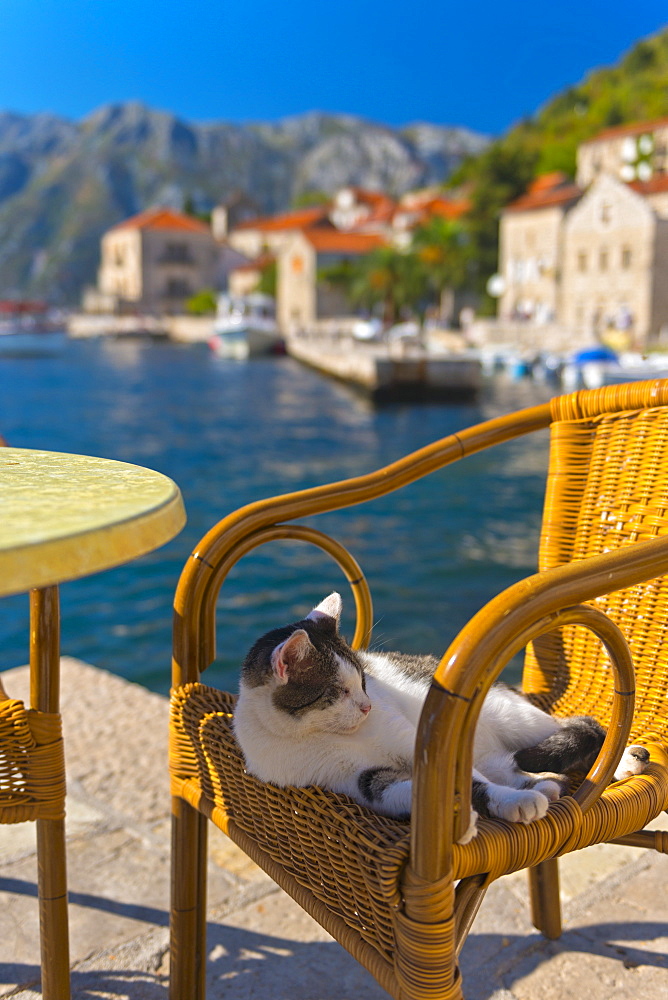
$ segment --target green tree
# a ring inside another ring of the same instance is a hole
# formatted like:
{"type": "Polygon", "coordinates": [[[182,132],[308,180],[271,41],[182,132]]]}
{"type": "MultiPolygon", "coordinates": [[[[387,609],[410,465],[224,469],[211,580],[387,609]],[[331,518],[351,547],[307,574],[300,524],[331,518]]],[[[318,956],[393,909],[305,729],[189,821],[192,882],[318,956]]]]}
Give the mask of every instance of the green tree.
{"type": "Polygon", "coordinates": [[[479,172],[472,186],[470,194],[471,207],[465,219],[469,241],[466,284],[481,295],[487,307],[485,311],[493,311],[491,300],[485,301],[487,279],[496,271],[498,262],[498,238],[500,214],[504,206],[524,192],[534,175],[538,153],[527,149],[518,143],[499,142],[492,145],[485,151],[479,172]]]}
{"type": "Polygon", "coordinates": [[[465,286],[468,278],[469,250],[468,234],[462,222],[434,216],[415,230],[412,240],[412,248],[424,272],[426,283],[437,303],[443,317],[446,293],[457,291],[465,286]]]}
{"type": "Polygon", "coordinates": [[[185,307],[187,312],[192,315],[202,316],[215,314],[217,306],[217,301],[218,293],[212,289],[202,289],[186,301],[185,307]]]}
{"type": "Polygon", "coordinates": [[[324,191],[306,190],[295,196],[292,202],[292,207],[296,209],[301,208],[307,208],[327,205],[331,200],[331,195],[324,191]]]}
{"type": "Polygon", "coordinates": [[[352,306],[371,310],[381,306],[384,321],[389,324],[394,323],[408,313],[423,314],[429,292],[428,278],[417,254],[412,250],[402,251],[394,247],[388,246],[378,248],[365,255],[350,260],[344,259],[322,271],[319,276],[321,280],[337,286],[343,290],[352,306]]]}
{"type": "Polygon", "coordinates": [[[275,260],[272,260],[263,267],[261,273],[257,288],[257,291],[269,296],[276,297],[277,279],[277,265],[275,260]]]}
{"type": "Polygon", "coordinates": [[[616,66],[596,70],[546,103],[535,115],[522,120],[478,156],[468,158],[447,182],[450,188],[464,187],[473,205],[465,221],[470,238],[469,276],[466,281],[483,293],[488,277],[496,271],[498,256],[498,224],[501,208],[521,194],[536,176],[559,169],[568,176],[575,176],[577,146],[607,127],[628,122],[648,121],[668,115],[668,28],[636,44],[616,66]]]}

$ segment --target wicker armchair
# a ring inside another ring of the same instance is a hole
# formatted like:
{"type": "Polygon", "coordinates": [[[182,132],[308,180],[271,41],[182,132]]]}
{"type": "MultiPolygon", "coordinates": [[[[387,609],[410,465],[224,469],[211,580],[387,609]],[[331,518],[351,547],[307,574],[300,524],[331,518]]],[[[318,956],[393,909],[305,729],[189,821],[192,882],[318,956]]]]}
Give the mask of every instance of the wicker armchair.
{"type": "Polygon", "coordinates": [[[560,935],[557,857],[604,840],[668,851],[668,834],[642,828],[668,806],[668,642],[668,453],[668,381],[654,381],[571,394],[450,436],[370,475],[252,504],[228,516],[209,532],[186,565],[176,594],[171,739],[171,770],[174,822],[171,1000],[204,998],[205,947],[204,934],[206,823],[212,819],[357,958],[396,1000],[449,1000],[463,996],[457,957],[489,883],[507,872],[529,868],[534,924],[550,938],[560,935]],[[271,538],[301,538],[323,548],[341,565],[356,598],[357,624],[353,644],[360,646],[371,631],[371,600],[358,563],[338,543],[310,527],[284,522],[374,499],[476,451],[547,426],[551,428],[550,460],[538,573],[509,588],[474,616],[445,653],[434,677],[418,732],[411,824],[379,816],[338,795],[317,788],[279,789],[249,777],[231,732],[234,697],[200,684],[199,674],[214,658],[214,613],[218,592],[228,571],[242,556],[271,538]],[[540,705],[559,715],[591,713],[610,729],[598,759],[574,793],[550,805],[547,817],[527,825],[485,819],[471,843],[458,845],[469,815],[473,733],[484,695],[510,658],[527,645],[523,686],[540,705]],[[645,774],[608,784],[627,742],[646,744],[652,760],[645,774]]]}

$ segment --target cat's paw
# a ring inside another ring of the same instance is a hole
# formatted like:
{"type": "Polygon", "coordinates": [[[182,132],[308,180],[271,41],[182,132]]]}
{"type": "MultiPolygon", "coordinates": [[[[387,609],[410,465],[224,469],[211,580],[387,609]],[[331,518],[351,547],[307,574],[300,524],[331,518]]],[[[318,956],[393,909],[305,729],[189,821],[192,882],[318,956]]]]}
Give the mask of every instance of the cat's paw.
{"type": "Polygon", "coordinates": [[[552,779],[543,779],[532,785],[532,790],[539,792],[547,798],[549,802],[557,801],[565,792],[564,784],[558,780],[552,779]]]}
{"type": "Polygon", "coordinates": [[[477,829],[478,813],[472,809],[470,815],[470,820],[468,828],[464,834],[457,842],[462,845],[466,844],[476,836],[478,831],[477,829]]]}
{"type": "Polygon", "coordinates": [[[521,789],[505,788],[502,794],[496,796],[494,802],[489,804],[494,814],[500,818],[514,822],[521,822],[527,824],[546,815],[549,804],[547,796],[534,788],[530,789],[521,789]]]}
{"type": "Polygon", "coordinates": [[[614,775],[614,780],[621,780],[641,773],[645,770],[650,759],[649,751],[644,747],[637,745],[632,745],[625,750],[614,775]]]}

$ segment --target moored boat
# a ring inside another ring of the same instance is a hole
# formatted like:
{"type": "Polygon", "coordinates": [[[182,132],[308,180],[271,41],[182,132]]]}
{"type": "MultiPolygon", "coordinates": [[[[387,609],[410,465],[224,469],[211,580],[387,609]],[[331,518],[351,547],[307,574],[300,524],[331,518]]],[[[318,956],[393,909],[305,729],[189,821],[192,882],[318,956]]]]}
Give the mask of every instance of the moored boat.
{"type": "Polygon", "coordinates": [[[562,374],[562,385],[565,391],[571,391],[582,388],[596,388],[629,382],[668,378],[668,355],[661,353],[652,354],[645,356],[636,352],[625,352],[617,354],[604,347],[586,349],[571,357],[564,367],[562,374]]]}
{"type": "Polygon", "coordinates": [[[59,353],[64,347],[66,340],[63,317],[48,308],[45,303],[13,300],[2,300],[0,304],[0,357],[35,356],[53,355],[59,353]]]}
{"type": "Polygon", "coordinates": [[[253,293],[246,296],[235,296],[224,294],[219,297],[213,335],[209,341],[209,346],[219,356],[240,360],[265,354],[280,353],[284,350],[284,342],[278,327],[275,314],[275,302],[272,297],[258,293],[253,293]]]}

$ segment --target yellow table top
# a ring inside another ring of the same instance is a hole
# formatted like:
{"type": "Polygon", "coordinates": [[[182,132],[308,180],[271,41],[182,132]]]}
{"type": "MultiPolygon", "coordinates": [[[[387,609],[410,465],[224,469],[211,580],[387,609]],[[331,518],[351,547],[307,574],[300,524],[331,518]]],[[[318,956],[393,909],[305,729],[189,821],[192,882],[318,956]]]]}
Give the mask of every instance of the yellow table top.
{"type": "Polygon", "coordinates": [[[0,448],[0,596],[70,580],[121,564],[159,547],[177,534],[186,522],[181,493],[173,481],[160,473],[137,466],[101,458],[13,448],[0,448]]]}

